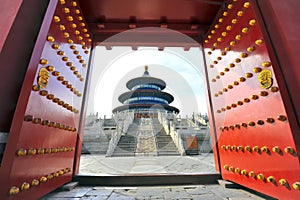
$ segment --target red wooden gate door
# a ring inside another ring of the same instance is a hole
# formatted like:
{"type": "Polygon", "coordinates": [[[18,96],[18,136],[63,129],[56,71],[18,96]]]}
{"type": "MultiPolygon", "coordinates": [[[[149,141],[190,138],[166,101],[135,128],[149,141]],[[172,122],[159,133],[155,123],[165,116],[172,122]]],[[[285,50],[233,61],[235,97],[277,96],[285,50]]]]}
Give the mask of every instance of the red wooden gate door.
{"type": "Polygon", "coordinates": [[[80,9],[76,1],[59,0],[61,1],[50,0],[39,35],[37,39],[24,81],[22,89],[14,116],[1,168],[1,184],[0,193],[1,199],[36,199],[67,182],[71,181],[73,173],[73,169],[76,149],[76,145],[78,138],[78,131],[82,109],[83,95],[85,87],[91,45],[91,39],[89,34],[80,9]]]}
{"type": "Polygon", "coordinates": [[[220,11],[218,18],[204,39],[205,54],[207,67],[209,91],[211,102],[212,127],[216,129],[217,145],[214,152],[219,152],[220,170],[223,178],[229,180],[277,198],[284,199],[295,199],[300,197],[300,182],[299,149],[299,131],[296,120],[295,112],[292,108],[280,68],[289,66],[279,66],[272,50],[269,39],[258,11],[256,1],[234,0],[229,0],[224,9],[220,11]]]}

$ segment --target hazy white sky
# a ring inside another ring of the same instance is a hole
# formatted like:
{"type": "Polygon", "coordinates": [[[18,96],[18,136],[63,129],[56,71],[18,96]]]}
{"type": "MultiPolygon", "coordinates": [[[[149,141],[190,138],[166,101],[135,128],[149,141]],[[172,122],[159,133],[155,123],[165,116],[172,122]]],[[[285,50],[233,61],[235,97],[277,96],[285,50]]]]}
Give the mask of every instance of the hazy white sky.
{"type": "Polygon", "coordinates": [[[96,50],[93,64],[92,87],[91,87],[87,114],[98,112],[100,117],[107,116],[111,116],[113,107],[114,108],[122,104],[117,100],[118,96],[124,92],[129,91],[126,87],[126,82],[133,78],[139,77],[143,75],[145,65],[149,66],[149,72],[152,77],[163,79],[167,85],[165,91],[171,93],[175,99],[171,105],[179,108],[181,116],[190,115],[194,112],[207,113],[206,99],[204,89],[203,72],[203,63],[202,54],[199,48],[191,48],[190,51],[185,51],[181,48],[167,48],[163,51],[158,51],[157,48],[146,47],[140,48],[136,51],[132,51],[130,47],[115,47],[111,50],[107,51],[104,47],[98,46],[96,50]]]}

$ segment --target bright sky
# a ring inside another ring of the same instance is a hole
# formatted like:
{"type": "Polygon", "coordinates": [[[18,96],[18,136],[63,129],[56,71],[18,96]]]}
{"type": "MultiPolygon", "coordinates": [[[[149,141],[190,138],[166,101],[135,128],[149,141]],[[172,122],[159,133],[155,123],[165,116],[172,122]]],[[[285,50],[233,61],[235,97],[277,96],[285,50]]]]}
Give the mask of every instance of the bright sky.
{"type": "Polygon", "coordinates": [[[113,107],[114,108],[122,104],[117,100],[118,96],[124,92],[129,91],[126,87],[126,82],[133,78],[142,76],[145,64],[149,66],[148,70],[151,76],[162,79],[166,82],[167,86],[165,91],[173,95],[175,99],[171,105],[180,109],[181,116],[190,115],[194,112],[206,113],[207,108],[202,71],[202,63],[201,53],[199,48],[192,48],[187,52],[180,48],[167,48],[163,51],[159,51],[155,48],[151,48],[147,47],[141,48],[137,51],[131,51],[131,47],[116,47],[115,49],[108,51],[103,47],[97,47],[94,60],[92,80],[92,87],[91,87],[87,114],[98,112],[100,117],[107,116],[111,116],[113,107]],[[113,55],[114,59],[110,59],[113,55]]]}
{"type": "Polygon", "coordinates": [[[144,65],[149,66],[148,70],[151,76],[164,80],[167,85],[165,91],[173,95],[175,99],[170,105],[174,106],[180,109],[180,116],[191,115],[193,112],[198,113],[207,113],[207,109],[205,91],[203,69],[203,56],[200,47],[192,47],[188,52],[179,47],[166,47],[162,52],[153,47],[140,47],[135,52],[129,47],[113,47],[111,51],[102,46],[98,46],[95,50],[95,54],[93,58],[93,67],[91,85],[89,96],[87,114],[98,112],[99,117],[105,116],[110,117],[112,114],[112,109],[122,104],[117,99],[120,94],[129,91],[125,84],[131,79],[142,76],[144,72],[144,65]]]}

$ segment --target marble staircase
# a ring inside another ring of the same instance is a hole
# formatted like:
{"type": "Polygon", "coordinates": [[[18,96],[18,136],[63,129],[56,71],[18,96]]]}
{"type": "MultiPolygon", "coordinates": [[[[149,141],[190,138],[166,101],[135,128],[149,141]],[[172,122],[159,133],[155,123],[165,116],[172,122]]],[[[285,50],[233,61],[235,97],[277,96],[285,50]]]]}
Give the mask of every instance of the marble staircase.
{"type": "Polygon", "coordinates": [[[157,150],[157,155],[159,156],[163,156],[180,155],[180,154],[171,136],[167,134],[165,130],[158,120],[159,119],[153,119],[153,127],[156,138],[157,150]]]}
{"type": "Polygon", "coordinates": [[[133,123],[130,124],[126,133],[126,134],[121,136],[119,141],[112,155],[113,156],[134,156],[135,154],[137,142],[137,138],[136,138],[138,130],[139,120],[140,119],[135,119],[134,118],[133,123]]]}
{"type": "Polygon", "coordinates": [[[174,156],[179,156],[180,154],[170,135],[167,134],[163,127],[160,123],[157,118],[141,118],[139,119],[134,119],[133,123],[130,125],[126,134],[121,136],[119,141],[112,155],[113,156],[174,156]]]}

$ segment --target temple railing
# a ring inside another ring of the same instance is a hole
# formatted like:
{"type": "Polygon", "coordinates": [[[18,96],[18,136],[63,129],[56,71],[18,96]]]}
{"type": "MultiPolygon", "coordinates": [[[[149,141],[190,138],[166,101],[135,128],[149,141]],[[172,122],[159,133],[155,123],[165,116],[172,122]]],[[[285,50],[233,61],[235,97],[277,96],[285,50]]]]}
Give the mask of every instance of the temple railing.
{"type": "Polygon", "coordinates": [[[185,155],[185,151],[182,139],[180,134],[181,133],[176,130],[176,126],[174,122],[176,119],[177,115],[173,113],[167,113],[159,112],[158,110],[158,119],[162,125],[165,131],[170,135],[178,150],[181,155],[185,155]]]}
{"type": "Polygon", "coordinates": [[[194,114],[193,117],[195,122],[199,122],[200,124],[204,126],[207,125],[209,124],[205,121],[204,117],[207,117],[202,115],[196,114],[194,114]]]}
{"type": "Polygon", "coordinates": [[[133,122],[134,118],[134,112],[132,111],[127,111],[125,112],[120,112],[114,115],[113,118],[116,122],[117,126],[115,131],[113,131],[111,135],[111,139],[109,143],[107,153],[106,151],[106,156],[112,156],[113,153],[122,135],[124,135],[127,131],[129,127],[129,125],[133,122]]]}

